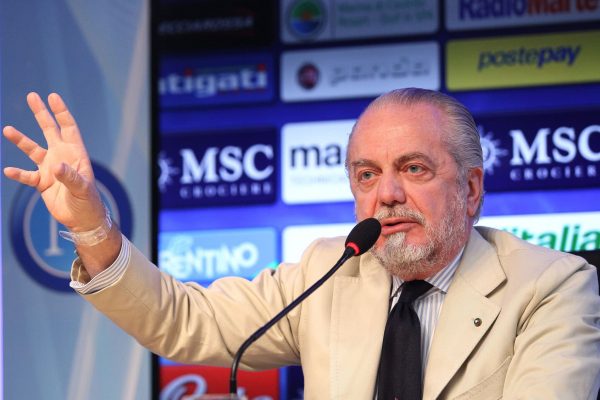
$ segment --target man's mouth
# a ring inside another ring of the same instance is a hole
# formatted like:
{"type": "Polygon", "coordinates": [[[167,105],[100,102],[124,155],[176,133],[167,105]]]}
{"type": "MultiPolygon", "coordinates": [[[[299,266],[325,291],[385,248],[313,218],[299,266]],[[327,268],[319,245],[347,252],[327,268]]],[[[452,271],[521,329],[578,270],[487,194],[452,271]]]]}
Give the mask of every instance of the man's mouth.
{"type": "Polygon", "coordinates": [[[406,232],[413,228],[417,225],[421,225],[415,219],[403,217],[396,217],[392,218],[385,218],[380,221],[382,226],[382,230],[381,235],[385,236],[400,232],[406,232]]]}

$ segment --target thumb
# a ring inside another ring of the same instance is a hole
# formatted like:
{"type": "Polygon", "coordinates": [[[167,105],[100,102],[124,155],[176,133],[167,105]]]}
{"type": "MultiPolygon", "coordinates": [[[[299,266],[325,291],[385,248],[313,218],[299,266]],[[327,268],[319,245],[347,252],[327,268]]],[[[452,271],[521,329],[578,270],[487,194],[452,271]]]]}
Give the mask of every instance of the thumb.
{"type": "Polygon", "coordinates": [[[72,194],[77,197],[87,197],[88,193],[88,188],[89,186],[83,177],[74,169],[70,166],[65,163],[61,163],[58,167],[55,168],[54,175],[57,180],[65,185],[68,190],[72,194]]]}

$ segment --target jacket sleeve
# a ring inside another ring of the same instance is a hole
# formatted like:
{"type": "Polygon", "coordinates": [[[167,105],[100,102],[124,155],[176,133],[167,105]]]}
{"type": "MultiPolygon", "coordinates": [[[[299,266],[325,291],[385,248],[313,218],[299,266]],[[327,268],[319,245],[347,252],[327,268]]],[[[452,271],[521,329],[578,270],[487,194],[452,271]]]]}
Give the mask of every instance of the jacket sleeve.
{"type": "Polygon", "coordinates": [[[598,292],[596,269],[579,257],[566,256],[557,260],[539,276],[531,293],[530,301],[526,304],[519,322],[513,357],[507,372],[504,390],[504,399],[596,399],[598,394],[600,363],[600,299],[598,292]]]}
{"type": "MultiPolygon", "coordinates": [[[[281,265],[275,270],[265,269],[252,281],[234,277],[219,279],[207,288],[194,283],[183,283],[162,272],[148,260],[133,245],[126,271],[117,283],[98,292],[82,296],[142,345],[158,355],[179,362],[223,366],[229,366],[234,355],[243,341],[280,311],[286,305],[305,289],[302,264],[306,264],[312,253],[313,245],[306,251],[300,264],[281,265]]],[[[242,359],[241,367],[249,369],[264,369],[300,363],[297,335],[298,318],[291,317],[283,319],[247,350],[242,359]]],[[[81,268],[80,262],[76,260],[73,268],[81,268]]]]}

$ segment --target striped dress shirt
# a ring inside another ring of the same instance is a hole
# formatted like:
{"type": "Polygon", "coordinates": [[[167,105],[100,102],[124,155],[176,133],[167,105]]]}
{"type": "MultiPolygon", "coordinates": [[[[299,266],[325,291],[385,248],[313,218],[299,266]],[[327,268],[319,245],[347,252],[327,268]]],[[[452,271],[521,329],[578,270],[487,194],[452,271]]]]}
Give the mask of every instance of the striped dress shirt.
{"type": "MultiPolygon", "coordinates": [[[[413,307],[420,321],[421,329],[421,351],[423,371],[421,371],[423,377],[425,368],[427,364],[430,348],[442,305],[455,273],[464,249],[463,248],[452,262],[430,278],[424,279],[433,286],[430,290],[413,302],[413,307]]],[[[390,311],[398,301],[405,281],[393,275],[390,303],[390,311]]]]}

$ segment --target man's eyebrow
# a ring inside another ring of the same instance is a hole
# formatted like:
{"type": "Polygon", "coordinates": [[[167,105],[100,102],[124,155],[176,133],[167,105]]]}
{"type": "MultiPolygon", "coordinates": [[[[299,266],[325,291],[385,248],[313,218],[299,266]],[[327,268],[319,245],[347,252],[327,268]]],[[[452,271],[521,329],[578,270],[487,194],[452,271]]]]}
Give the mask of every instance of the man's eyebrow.
{"type": "Polygon", "coordinates": [[[376,167],[377,165],[374,161],[367,159],[360,159],[350,163],[349,166],[350,168],[363,167],[376,167]]]}
{"type": "Polygon", "coordinates": [[[427,155],[421,152],[414,152],[406,154],[405,154],[395,159],[394,163],[398,166],[405,164],[409,162],[417,160],[421,160],[431,165],[435,165],[434,161],[427,155]]]}
{"type": "MultiPolygon", "coordinates": [[[[427,155],[421,152],[414,152],[410,153],[404,154],[394,160],[394,165],[399,166],[405,164],[409,162],[417,160],[421,160],[431,165],[435,165],[434,161],[427,155]]],[[[352,161],[349,165],[350,168],[365,167],[378,167],[378,163],[374,161],[367,159],[357,159],[359,160],[352,161]]]]}

